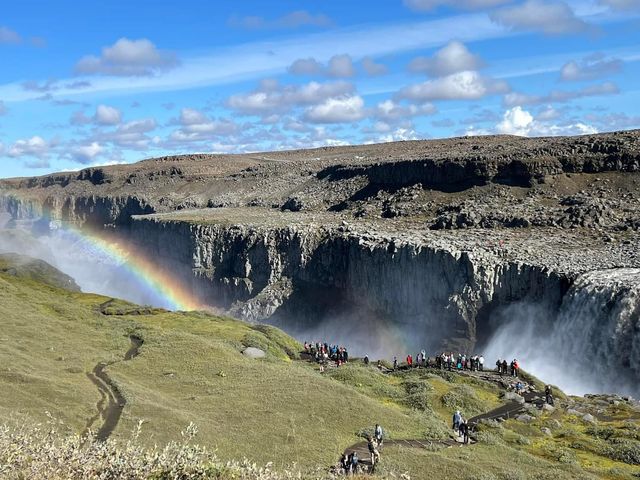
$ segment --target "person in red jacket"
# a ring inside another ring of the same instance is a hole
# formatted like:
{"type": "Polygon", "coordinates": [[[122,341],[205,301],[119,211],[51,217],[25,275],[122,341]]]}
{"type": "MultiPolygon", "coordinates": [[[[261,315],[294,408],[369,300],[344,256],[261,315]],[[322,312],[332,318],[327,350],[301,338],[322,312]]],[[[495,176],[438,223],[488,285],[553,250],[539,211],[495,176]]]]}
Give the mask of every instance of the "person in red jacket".
{"type": "Polygon", "coordinates": [[[413,362],[411,361],[413,360],[411,355],[409,354],[406,359],[407,363],[408,366],[411,367],[413,362]]]}

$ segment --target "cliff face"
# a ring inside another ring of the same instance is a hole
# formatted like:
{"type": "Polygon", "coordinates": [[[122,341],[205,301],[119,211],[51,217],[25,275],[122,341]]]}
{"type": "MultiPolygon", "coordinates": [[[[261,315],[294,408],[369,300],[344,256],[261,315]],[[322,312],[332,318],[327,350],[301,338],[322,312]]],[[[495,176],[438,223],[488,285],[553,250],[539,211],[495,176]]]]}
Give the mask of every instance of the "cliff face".
{"type": "Polygon", "coordinates": [[[282,227],[269,229],[227,225],[207,225],[143,218],[136,218],[129,231],[130,239],[144,249],[151,258],[189,282],[203,301],[232,312],[245,320],[274,323],[287,329],[301,332],[336,317],[348,315],[356,321],[370,317],[414,332],[413,346],[436,348],[445,346],[469,348],[476,342],[477,318],[483,318],[493,306],[520,300],[548,304],[551,308],[559,305],[569,282],[564,275],[518,262],[503,261],[494,256],[443,249],[415,243],[359,235],[336,228],[315,227],[309,228],[282,227]]]}

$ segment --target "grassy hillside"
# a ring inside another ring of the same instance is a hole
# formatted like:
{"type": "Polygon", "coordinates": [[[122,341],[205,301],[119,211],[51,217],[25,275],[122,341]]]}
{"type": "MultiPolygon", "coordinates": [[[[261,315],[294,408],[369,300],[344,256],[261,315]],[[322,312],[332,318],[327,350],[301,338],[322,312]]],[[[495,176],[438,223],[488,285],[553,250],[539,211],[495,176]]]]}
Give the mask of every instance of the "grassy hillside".
{"type": "MultiPolygon", "coordinates": [[[[99,362],[118,362],[105,368],[127,402],[112,438],[124,445],[140,421],[144,421],[138,441],[142,446],[162,445],[179,439],[190,422],[198,426],[197,442],[212,451],[223,461],[247,458],[262,464],[273,461],[277,470],[292,466],[305,472],[327,469],[345,449],[360,440],[358,435],[380,422],[392,438],[442,439],[451,436],[448,427],[452,410],[459,408],[469,417],[501,406],[500,389],[494,383],[455,374],[421,370],[384,374],[357,361],[322,374],[311,364],[296,359],[300,345],[279,330],[201,313],[175,313],[132,305],[122,301],[63,289],[53,280],[57,274],[48,268],[23,266],[20,275],[11,265],[12,258],[3,258],[0,263],[0,423],[21,425],[57,419],[61,434],[83,432],[89,420],[96,415],[100,392],[87,376],[99,362]],[[144,341],[137,358],[122,362],[132,334],[144,341]],[[253,361],[240,353],[248,345],[266,350],[267,358],[253,361]]],[[[433,451],[391,446],[384,449],[379,477],[391,477],[406,472],[413,478],[534,479],[633,478],[640,463],[640,414],[625,402],[582,401],[578,408],[589,409],[599,418],[594,425],[563,409],[541,415],[535,411],[529,423],[510,420],[501,424],[483,425],[475,446],[443,448],[434,443],[433,451]]]]}

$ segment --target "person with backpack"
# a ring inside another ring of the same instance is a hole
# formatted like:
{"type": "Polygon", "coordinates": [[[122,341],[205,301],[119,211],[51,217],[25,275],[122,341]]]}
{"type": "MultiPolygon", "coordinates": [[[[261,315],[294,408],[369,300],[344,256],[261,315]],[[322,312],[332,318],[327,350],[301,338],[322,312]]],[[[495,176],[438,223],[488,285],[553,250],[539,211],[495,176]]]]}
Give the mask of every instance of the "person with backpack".
{"type": "Polygon", "coordinates": [[[458,410],[454,413],[452,421],[452,427],[454,431],[458,431],[460,424],[462,420],[461,412],[458,410]]]}
{"type": "Polygon", "coordinates": [[[350,457],[350,471],[353,476],[357,473],[359,460],[357,453],[358,452],[353,452],[350,457]]]}
{"type": "Polygon", "coordinates": [[[553,406],[554,404],[552,389],[550,385],[546,385],[545,388],[545,395],[546,403],[549,405],[553,406]]]}
{"type": "Polygon", "coordinates": [[[344,475],[347,475],[349,471],[350,467],[350,458],[345,452],[341,458],[340,462],[340,466],[342,470],[344,475]]]}
{"type": "Polygon", "coordinates": [[[469,441],[469,429],[468,424],[466,420],[462,419],[459,426],[459,436],[463,438],[463,443],[468,445],[469,441]]]}
{"type": "Polygon", "coordinates": [[[373,437],[369,436],[368,439],[368,447],[371,458],[371,463],[373,469],[379,460],[380,459],[380,455],[376,445],[374,441],[373,437]]]}
{"type": "Polygon", "coordinates": [[[378,424],[376,424],[374,432],[374,436],[377,444],[380,448],[382,446],[383,440],[383,431],[382,427],[378,424]]]}

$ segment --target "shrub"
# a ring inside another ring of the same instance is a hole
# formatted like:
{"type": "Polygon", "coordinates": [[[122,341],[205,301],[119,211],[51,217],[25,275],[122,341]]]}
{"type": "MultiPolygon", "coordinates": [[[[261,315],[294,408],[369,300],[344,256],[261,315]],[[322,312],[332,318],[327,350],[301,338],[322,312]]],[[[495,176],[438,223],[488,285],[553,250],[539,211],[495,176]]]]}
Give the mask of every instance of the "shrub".
{"type": "Polygon", "coordinates": [[[422,411],[431,411],[430,397],[429,395],[433,390],[433,388],[427,381],[418,379],[409,379],[404,382],[404,386],[407,393],[405,403],[410,407],[422,411]]]}
{"type": "Polygon", "coordinates": [[[465,415],[470,416],[478,414],[484,411],[484,407],[481,401],[477,396],[474,390],[467,385],[458,385],[442,396],[442,401],[443,405],[452,411],[459,410],[465,415]]]}
{"type": "Polygon", "coordinates": [[[608,445],[602,448],[600,453],[608,458],[626,463],[632,465],[640,465],[640,443],[634,440],[615,438],[610,440],[608,445]]]}

